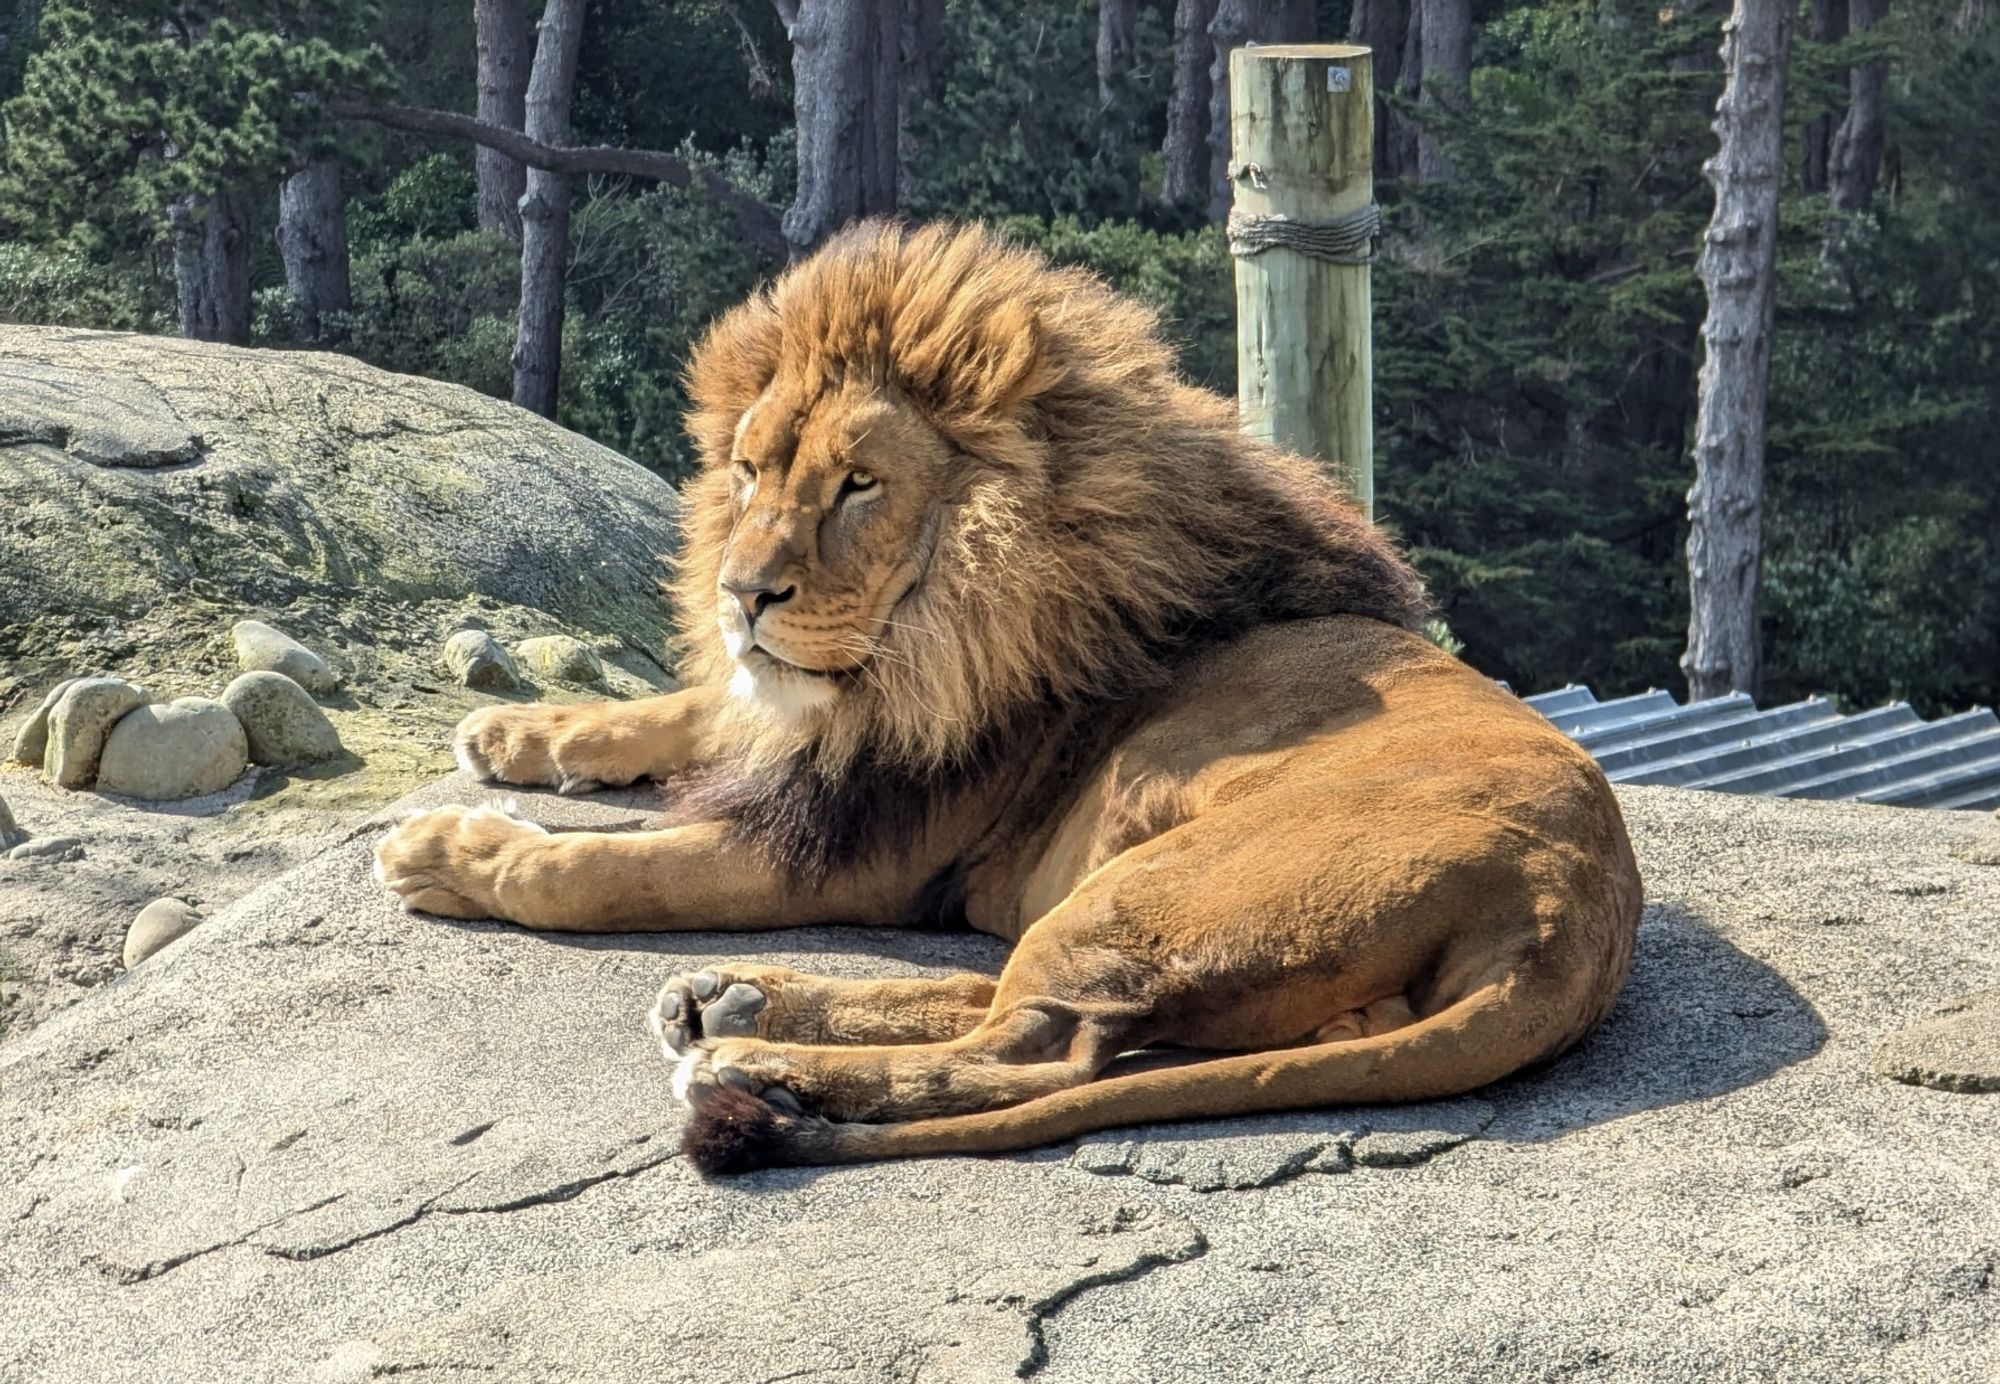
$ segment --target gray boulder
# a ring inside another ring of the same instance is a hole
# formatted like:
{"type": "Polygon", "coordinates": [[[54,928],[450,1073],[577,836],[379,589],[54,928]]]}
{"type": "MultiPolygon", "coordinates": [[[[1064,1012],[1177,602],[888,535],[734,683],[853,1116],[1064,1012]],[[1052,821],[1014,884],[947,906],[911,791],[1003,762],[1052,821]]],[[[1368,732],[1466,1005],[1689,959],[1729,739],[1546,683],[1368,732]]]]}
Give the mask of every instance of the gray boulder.
{"type": "Polygon", "coordinates": [[[338,663],[356,700],[380,704],[434,678],[439,645],[473,611],[504,640],[556,627],[654,652],[664,647],[667,612],[658,588],[659,555],[675,548],[676,491],[636,464],[529,412],[455,385],[391,374],[330,353],[248,350],[186,339],[0,324],[0,587],[9,637],[9,675],[42,684],[91,666],[166,685],[200,686],[218,651],[214,634],[251,610],[338,663]]]}
{"type": "Polygon", "coordinates": [[[247,766],[249,747],[244,728],[227,705],[206,698],[183,697],[169,704],[139,707],[117,722],[105,744],[96,784],[99,790],[147,800],[175,800],[203,796],[231,785],[247,766]]]}
{"type": "Polygon", "coordinates": [[[27,840],[27,835],[19,827],[5,800],[0,798],[0,854],[5,852],[27,840]]]}
{"type": "Polygon", "coordinates": [[[476,689],[515,690],[521,686],[521,676],[512,657],[501,643],[485,630],[467,629],[455,633],[445,642],[443,660],[461,685],[476,689]]]}
{"type": "Polygon", "coordinates": [[[49,722],[53,709],[66,690],[79,679],[67,678],[49,691],[37,710],[31,714],[18,730],[11,757],[15,762],[37,766],[42,765],[46,751],[49,722]]]}
{"type": "MultiPolygon", "coordinates": [[[[1119,1381],[1300,1380],[1982,1380],[1999,1339],[2000,1102],[1882,1081],[1868,1061],[1882,1037],[1946,995],[2000,987],[2000,871],[1951,858],[1952,814],[1620,787],[1649,896],[1631,979],[1603,1027],[1549,1066],[1432,1107],[1338,1108],[1101,1132],[1066,1148],[702,1180],[674,1151],[682,1118],[640,1017],[665,977],[735,956],[855,978],[998,970],[1006,948],[977,933],[847,928],[577,937],[405,916],[370,874],[377,823],[228,905],[148,963],[0,1048],[0,1283],[6,1284],[8,1365],[37,1384],[114,1379],[760,1380],[1119,1381]]],[[[515,796],[537,821],[612,829],[660,822],[656,790],[569,799],[454,777],[403,806],[515,796]]]]}
{"type": "Polygon", "coordinates": [[[123,966],[129,970],[186,934],[202,921],[202,915],[193,906],[178,898],[161,898],[149,904],[139,912],[127,932],[122,954],[123,966]]]}
{"type": "Polygon", "coordinates": [[[325,693],[333,691],[339,684],[339,675],[318,655],[279,629],[257,620],[242,620],[232,627],[232,639],[240,667],[247,671],[266,671],[280,674],[308,692],[325,693]]]}
{"type": "Polygon", "coordinates": [[[595,651],[573,636],[559,634],[528,639],[516,645],[513,652],[519,664],[540,680],[555,681],[587,686],[601,686],[605,677],[604,666],[595,651]]]}
{"type": "Polygon", "coordinates": [[[265,766],[292,767],[322,762],[340,756],[343,751],[339,735],[326,715],[302,686],[286,675],[272,671],[246,672],[231,682],[220,700],[233,712],[245,731],[251,761],[265,766]]]}
{"type": "Polygon", "coordinates": [[[129,713],[149,702],[146,690],[116,678],[90,677],[74,679],[65,684],[48,717],[43,764],[46,777],[61,787],[75,789],[88,788],[100,773],[100,760],[115,725],[129,713]]]}

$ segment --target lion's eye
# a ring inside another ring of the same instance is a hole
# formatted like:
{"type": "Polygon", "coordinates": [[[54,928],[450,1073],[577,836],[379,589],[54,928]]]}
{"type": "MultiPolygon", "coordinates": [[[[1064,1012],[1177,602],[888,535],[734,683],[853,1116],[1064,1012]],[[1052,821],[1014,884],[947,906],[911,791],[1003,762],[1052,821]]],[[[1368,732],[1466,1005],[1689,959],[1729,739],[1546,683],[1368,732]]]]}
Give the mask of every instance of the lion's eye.
{"type": "Polygon", "coordinates": [[[744,484],[753,484],[756,478],[756,468],[746,460],[738,460],[733,463],[733,470],[737,479],[744,484]]]}
{"type": "Polygon", "coordinates": [[[847,474],[842,486],[843,494],[859,493],[874,489],[879,483],[877,478],[871,473],[864,470],[855,470],[847,474]]]}

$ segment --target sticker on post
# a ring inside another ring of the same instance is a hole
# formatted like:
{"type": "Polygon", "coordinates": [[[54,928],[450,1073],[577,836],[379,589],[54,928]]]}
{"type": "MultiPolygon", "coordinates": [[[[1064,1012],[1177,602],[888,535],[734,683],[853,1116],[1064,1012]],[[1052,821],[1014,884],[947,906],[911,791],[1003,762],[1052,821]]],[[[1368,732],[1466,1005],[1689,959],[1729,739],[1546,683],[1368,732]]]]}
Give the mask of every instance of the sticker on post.
{"type": "Polygon", "coordinates": [[[1330,66],[1327,70],[1327,88],[1330,93],[1348,93],[1351,89],[1351,69],[1344,66],[1330,66]]]}

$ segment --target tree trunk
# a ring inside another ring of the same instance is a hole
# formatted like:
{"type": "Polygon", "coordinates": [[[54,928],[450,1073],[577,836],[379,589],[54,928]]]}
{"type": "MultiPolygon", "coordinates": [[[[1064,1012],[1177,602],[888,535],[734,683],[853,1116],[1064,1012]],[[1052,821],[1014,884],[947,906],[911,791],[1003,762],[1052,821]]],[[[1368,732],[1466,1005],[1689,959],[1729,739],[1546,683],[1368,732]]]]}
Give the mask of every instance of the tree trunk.
{"type": "MultiPolygon", "coordinates": [[[[535,45],[522,0],[474,0],[477,56],[477,115],[481,121],[517,130],[524,128],[526,95],[535,45]]],[[[526,189],[527,170],[521,163],[483,145],[475,150],[478,223],[482,230],[502,233],[519,242],[522,233],[519,204],[526,189]]]]}
{"type": "MultiPolygon", "coordinates": [[[[1828,188],[1830,153],[1836,123],[1831,114],[1821,113],[1804,122],[1802,138],[1801,190],[1809,194],[1826,192],[1828,188]]],[[[1817,45],[1830,45],[1845,37],[1848,27],[1848,0],[1813,0],[1810,39],[1817,45]]]]}
{"type": "Polygon", "coordinates": [[[896,205],[901,64],[883,58],[901,51],[902,0],[803,0],[793,32],[798,174],[796,198],[783,223],[794,260],[801,258],[853,219],[893,211],[896,205]]]}
{"type": "MultiPolygon", "coordinates": [[[[1400,90],[1406,99],[1416,99],[1421,92],[1423,68],[1421,0],[1410,0],[1411,6],[1405,28],[1405,38],[1399,73],[1400,90]]],[[[1406,176],[1414,176],[1418,170],[1419,134],[1416,122],[1399,118],[1395,123],[1396,163],[1406,176]]]]}
{"type": "MultiPolygon", "coordinates": [[[[522,225],[522,268],[519,323],[513,357],[513,402],[543,416],[554,417],[559,393],[571,192],[566,175],[534,169],[528,173],[520,210],[522,225]]],[[[548,0],[540,24],[526,103],[526,135],[542,143],[561,146],[570,143],[570,112],[584,13],[584,0],[548,0]]]]}
{"type": "Polygon", "coordinates": [[[1209,158],[1210,73],[1215,51],[1207,29],[1214,16],[1215,0],[1177,0],[1173,25],[1173,75],[1163,147],[1162,203],[1168,209],[1206,207],[1209,158]]]}
{"type": "Polygon", "coordinates": [[[1455,175],[1433,116],[1463,114],[1468,93],[1471,64],[1471,17],[1469,0],[1420,0],[1422,72],[1417,158],[1419,181],[1426,184],[1448,181],[1455,175]]]}
{"type": "Polygon", "coordinates": [[[180,198],[170,209],[181,336],[247,346],[250,336],[249,247],[247,219],[238,196],[222,190],[211,195],[180,198]]]}
{"type": "Polygon", "coordinates": [[[1689,644],[1681,662],[1694,699],[1761,690],[1761,529],[1768,370],[1772,326],[1780,186],[1783,174],[1783,99],[1794,5],[1791,0],[1738,0],[1725,28],[1722,55],[1727,77],[1713,123],[1720,147],[1703,171],[1715,189],[1715,207],[1697,268],[1708,297],[1694,449],[1696,480],[1689,494],[1688,554],[1691,601],[1689,644]]]}
{"type": "MultiPolygon", "coordinates": [[[[1848,213],[1867,210],[1880,172],[1884,140],[1884,102],[1886,82],[1886,62],[1878,58],[1849,70],[1849,106],[1832,143],[1829,173],[1830,202],[1834,208],[1848,213]]],[[[1884,17],[1886,0],[1848,0],[1851,30],[1858,33],[1872,29],[1884,17]]]]}
{"type": "Polygon", "coordinates": [[[901,20],[901,83],[899,91],[897,205],[907,204],[913,194],[917,167],[923,155],[924,141],[919,129],[925,122],[924,108],[934,92],[937,59],[942,35],[944,0],[905,0],[901,20]]]}
{"type": "Polygon", "coordinates": [[[1371,48],[1377,106],[1375,126],[1375,174],[1378,179],[1394,179],[1402,176],[1400,123],[1387,98],[1397,90],[1410,16],[1406,0],[1354,0],[1347,41],[1371,48]]]}
{"type": "Polygon", "coordinates": [[[324,314],[348,311],[351,305],[348,243],[340,165],[332,160],[314,160],[281,185],[277,236],[291,299],[296,334],[304,342],[320,339],[324,314]]]}
{"type": "Polygon", "coordinates": [[[1121,105],[1125,81],[1132,63],[1137,6],[1137,0],[1099,0],[1096,63],[1100,108],[1107,126],[1113,123],[1113,114],[1121,105]]]}
{"type": "Polygon", "coordinates": [[[1213,54],[1210,76],[1208,220],[1218,224],[1226,220],[1233,195],[1229,166],[1231,142],[1228,55],[1234,49],[1250,43],[1308,42],[1314,35],[1314,6],[1311,0],[1218,0],[1209,28],[1213,54]]]}

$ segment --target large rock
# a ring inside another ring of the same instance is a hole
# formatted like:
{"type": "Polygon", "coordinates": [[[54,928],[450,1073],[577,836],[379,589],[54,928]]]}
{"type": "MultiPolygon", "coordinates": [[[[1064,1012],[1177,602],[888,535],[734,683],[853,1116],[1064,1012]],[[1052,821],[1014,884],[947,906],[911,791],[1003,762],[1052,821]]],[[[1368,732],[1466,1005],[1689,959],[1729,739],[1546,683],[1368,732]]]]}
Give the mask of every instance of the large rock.
{"type": "MultiPolygon", "coordinates": [[[[999,968],[1005,949],[977,934],[870,929],[554,938],[511,927],[404,916],[371,879],[369,829],[224,909],[146,964],[0,1049],[0,1280],[7,1294],[5,1357],[21,1379],[511,1379],[1059,1381],[1291,1379],[1982,1380],[2000,1348],[2000,1100],[1884,1082],[1870,1062],[1882,1037],[1955,994],[2000,986],[2000,871],[1952,859],[1950,814],[1643,789],[1623,791],[1650,898],[1631,982],[1603,1029],[1550,1067],[1451,1102],[1106,1131],[1074,1146],[1000,1158],[944,1158],[703,1182],[673,1153],[680,1119],[640,1016],[665,975],[737,955],[852,977],[999,968]]],[[[655,822],[656,789],[574,800],[520,792],[528,814],[556,826],[655,822]]],[[[489,796],[454,778],[405,806],[489,796]]]]}
{"type": "Polygon", "coordinates": [[[247,767],[249,748],[245,731],[230,708],[215,700],[185,696],[169,704],[141,706],[119,721],[106,741],[96,783],[98,790],[146,800],[180,800],[217,792],[233,783],[247,767]]]}
{"type": "Polygon", "coordinates": [[[232,626],[231,635],[239,666],[248,672],[268,672],[280,674],[310,693],[329,693],[338,686],[340,678],[324,659],[284,632],[262,621],[244,620],[232,626]]]}
{"type": "Polygon", "coordinates": [[[27,840],[27,835],[19,827],[4,798],[0,798],[0,853],[4,853],[27,840]]]}
{"type": "Polygon", "coordinates": [[[246,672],[228,684],[221,699],[243,725],[251,761],[261,765],[291,767],[317,763],[338,757],[344,752],[336,729],[305,689],[289,677],[276,671],[246,672]]]}
{"type": "MultiPolygon", "coordinates": [[[[225,631],[244,614],[258,614],[339,663],[356,698],[381,707],[434,679],[437,647],[472,614],[505,640],[557,627],[661,657],[667,629],[658,558],[674,546],[675,491],[643,468],[528,412],[457,386],[383,372],[333,354],[257,351],[170,338],[0,325],[0,640],[13,678],[48,685],[81,669],[110,670],[159,686],[204,687],[229,654],[225,631]]],[[[664,676],[657,663],[636,670],[643,682],[664,676]]]]}
{"type": "Polygon", "coordinates": [[[10,757],[14,762],[41,767],[45,757],[50,719],[54,708],[66,691],[79,679],[72,677],[58,683],[48,691],[39,707],[20,725],[10,757]]]}
{"type": "Polygon", "coordinates": [[[512,657],[494,636],[485,630],[468,629],[456,632],[447,640],[442,652],[443,660],[461,685],[471,688],[501,690],[517,690],[521,684],[520,675],[512,657]]]}
{"type": "Polygon", "coordinates": [[[516,645],[513,652],[516,661],[539,680],[563,682],[583,686],[596,686],[604,680],[604,667],[594,651],[573,636],[559,634],[528,639],[516,645]]]}
{"type": "Polygon", "coordinates": [[[163,898],[154,901],[141,910],[128,929],[122,951],[122,964],[128,971],[188,933],[202,921],[200,912],[182,899],[163,898]]]}
{"type": "Polygon", "coordinates": [[[100,760],[114,727],[130,712],[148,703],[146,690],[114,677],[73,678],[64,684],[48,713],[43,763],[45,775],[60,787],[78,789],[89,787],[99,775],[100,760]]]}

